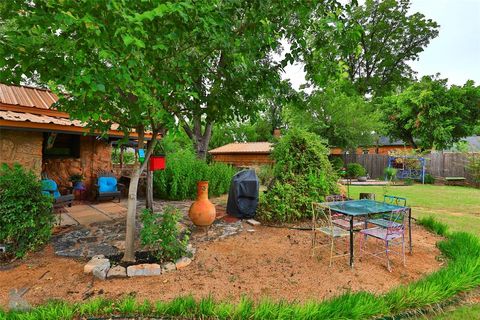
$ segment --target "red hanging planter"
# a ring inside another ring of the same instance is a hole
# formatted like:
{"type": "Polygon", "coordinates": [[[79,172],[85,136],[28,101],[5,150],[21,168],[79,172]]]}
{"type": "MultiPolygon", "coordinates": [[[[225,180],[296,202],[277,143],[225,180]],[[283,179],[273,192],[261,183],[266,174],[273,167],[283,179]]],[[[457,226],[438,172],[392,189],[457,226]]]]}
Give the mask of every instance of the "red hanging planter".
{"type": "Polygon", "coordinates": [[[166,164],[166,159],[165,155],[159,155],[155,156],[151,156],[150,159],[150,171],[165,170],[166,164]]]}

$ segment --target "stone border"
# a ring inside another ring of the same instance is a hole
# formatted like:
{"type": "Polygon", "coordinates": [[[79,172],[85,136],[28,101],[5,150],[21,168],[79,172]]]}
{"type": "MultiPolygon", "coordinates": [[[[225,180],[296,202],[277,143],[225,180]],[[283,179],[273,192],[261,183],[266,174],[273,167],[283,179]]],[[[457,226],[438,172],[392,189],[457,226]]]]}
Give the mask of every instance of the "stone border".
{"type": "Polygon", "coordinates": [[[182,257],[173,262],[167,262],[160,265],[155,263],[149,264],[140,264],[128,266],[127,268],[119,265],[111,266],[110,260],[103,255],[97,255],[91,258],[91,259],[84,267],[84,274],[92,274],[96,278],[102,280],[117,278],[122,278],[144,276],[157,276],[169,272],[182,269],[190,265],[195,256],[196,250],[190,243],[187,247],[187,256],[182,257]]]}

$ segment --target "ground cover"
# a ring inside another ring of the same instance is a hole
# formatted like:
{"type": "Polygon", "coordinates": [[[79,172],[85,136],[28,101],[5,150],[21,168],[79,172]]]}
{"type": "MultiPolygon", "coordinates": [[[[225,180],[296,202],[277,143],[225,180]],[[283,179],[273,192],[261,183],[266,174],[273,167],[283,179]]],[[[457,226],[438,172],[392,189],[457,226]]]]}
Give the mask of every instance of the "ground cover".
{"type": "Polygon", "coordinates": [[[467,231],[480,235],[480,189],[456,186],[449,186],[427,185],[416,184],[411,186],[350,186],[350,196],[357,199],[360,192],[368,192],[376,194],[376,199],[382,201],[384,193],[408,198],[407,199],[407,205],[412,207],[412,213],[413,217],[418,218],[429,216],[433,216],[440,221],[446,223],[454,231],[467,231]]]}

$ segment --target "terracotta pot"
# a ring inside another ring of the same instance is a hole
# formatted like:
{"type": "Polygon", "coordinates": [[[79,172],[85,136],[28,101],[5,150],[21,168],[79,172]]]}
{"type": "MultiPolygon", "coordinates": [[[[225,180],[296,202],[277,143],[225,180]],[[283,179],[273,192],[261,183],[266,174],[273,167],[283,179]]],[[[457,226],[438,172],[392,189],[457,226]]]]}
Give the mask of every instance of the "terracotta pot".
{"type": "Polygon", "coordinates": [[[199,181],[197,184],[197,198],[195,202],[191,206],[189,212],[189,216],[191,220],[195,225],[200,226],[207,226],[211,225],[214,221],[216,216],[216,210],[214,205],[209,201],[208,196],[208,181],[199,181]]]}

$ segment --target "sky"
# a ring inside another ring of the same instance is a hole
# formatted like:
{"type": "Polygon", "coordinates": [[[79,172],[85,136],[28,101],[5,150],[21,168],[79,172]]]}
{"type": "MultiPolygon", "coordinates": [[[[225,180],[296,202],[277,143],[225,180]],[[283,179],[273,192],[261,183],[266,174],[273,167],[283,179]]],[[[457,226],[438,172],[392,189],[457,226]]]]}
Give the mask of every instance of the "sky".
{"type": "MultiPolygon", "coordinates": [[[[480,86],[480,0],[411,0],[411,13],[418,12],[435,21],[440,25],[439,34],[419,56],[419,60],[410,62],[414,70],[418,72],[417,76],[440,74],[440,78],[448,78],[450,84],[462,85],[469,79],[473,80],[480,86]]],[[[301,63],[285,67],[284,78],[290,79],[294,88],[298,89],[301,84],[305,82],[305,76],[301,63]]]]}

